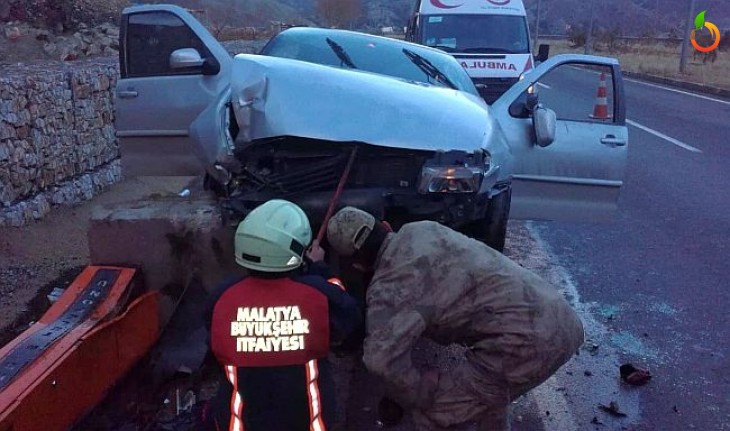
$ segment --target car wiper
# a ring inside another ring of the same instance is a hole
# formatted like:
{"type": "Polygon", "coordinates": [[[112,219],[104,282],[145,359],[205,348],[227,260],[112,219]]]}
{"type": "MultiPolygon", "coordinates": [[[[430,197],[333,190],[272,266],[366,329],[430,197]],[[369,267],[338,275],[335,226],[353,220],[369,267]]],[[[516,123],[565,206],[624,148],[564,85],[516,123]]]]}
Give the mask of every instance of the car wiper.
{"type": "Polygon", "coordinates": [[[428,60],[420,55],[406,48],[403,48],[403,53],[420,69],[429,77],[435,79],[440,82],[453,89],[458,89],[458,87],[441,71],[428,60]]]}
{"type": "Polygon", "coordinates": [[[511,50],[502,48],[486,47],[472,47],[470,48],[465,48],[460,52],[467,53],[489,53],[508,54],[512,54],[517,53],[511,50]]]}
{"type": "Polygon", "coordinates": [[[329,38],[326,38],[326,41],[330,47],[340,60],[344,64],[353,69],[357,69],[356,65],[355,65],[350,57],[341,45],[329,38]]]}

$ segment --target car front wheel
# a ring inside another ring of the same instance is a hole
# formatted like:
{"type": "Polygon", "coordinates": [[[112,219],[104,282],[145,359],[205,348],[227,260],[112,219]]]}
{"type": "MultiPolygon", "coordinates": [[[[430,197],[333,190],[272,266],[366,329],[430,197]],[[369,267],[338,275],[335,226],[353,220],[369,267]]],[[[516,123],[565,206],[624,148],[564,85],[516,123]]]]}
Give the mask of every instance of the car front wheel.
{"type": "Polygon", "coordinates": [[[511,201],[511,187],[490,199],[485,216],[484,218],[475,221],[470,224],[466,233],[478,240],[483,242],[492,248],[500,252],[503,252],[505,244],[511,201]]]}

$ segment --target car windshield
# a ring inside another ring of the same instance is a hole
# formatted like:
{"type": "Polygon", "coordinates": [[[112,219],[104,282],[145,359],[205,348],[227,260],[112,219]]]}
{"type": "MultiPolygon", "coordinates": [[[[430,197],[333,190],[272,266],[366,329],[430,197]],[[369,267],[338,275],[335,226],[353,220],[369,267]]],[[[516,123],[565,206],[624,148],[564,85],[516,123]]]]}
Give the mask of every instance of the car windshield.
{"type": "Polygon", "coordinates": [[[343,31],[332,32],[296,31],[289,30],[278,34],[260,53],[266,55],[300,60],[319,64],[363,71],[400,78],[405,80],[449,87],[451,82],[456,89],[477,95],[477,91],[469,77],[457,61],[450,56],[411,44],[407,44],[400,41],[343,31]],[[425,59],[429,65],[425,70],[422,62],[413,58],[425,59]],[[444,76],[439,78],[430,66],[435,69],[444,76]],[[404,48],[417,56],[405,54],[404,48]]]}
{"type": "Polygon", "coordinates": [[[425,45],[436,47],[448,52],[463,52],[476,53],[481,52],[511,54],[529,54],[529,41],[524,17],[518,16],[496,15],[457,15],[446,14],[423,16],[423,33],[421,39],[425,45]]]}

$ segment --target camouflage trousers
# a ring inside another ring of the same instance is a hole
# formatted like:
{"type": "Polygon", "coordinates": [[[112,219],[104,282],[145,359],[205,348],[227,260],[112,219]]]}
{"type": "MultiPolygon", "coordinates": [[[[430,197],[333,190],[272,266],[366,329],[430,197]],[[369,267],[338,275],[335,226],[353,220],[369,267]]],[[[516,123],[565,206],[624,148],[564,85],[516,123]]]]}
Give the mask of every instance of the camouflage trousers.
{"type": "Polygon", "coordinates": [[[571,314],[560,321],[565,330],[559,332],[561,336],[538,341],[527,350],[511,347],[494,340],[485,340],[475,344],[466,354],[466,360],[450,373],[444,373],[440,375],[434,402],[428,409],[413,411],[413,419],[418,431],[431,431],[468,429],[470,423],[477,422],[479,431],[506,431],[510,430],[509,407],[511,402],[541,384],[557,371],[578,349],[583,342],[583,332],[582,325],[576,316],[571,314]]]}
{"type": "Polygon", "coordinates": [[[492,404],[489,400],[493,395],[504,394],[504,389],[497,387],[488,388],[484,386],[484,391],[491,394],[479,394],[474,392],[469,385],[461,379],[469,372],[462,368],[467,366],[463,365],[452,374],[443,374],[440,378],[434,402],[427,410],[414,410],[412,413],[414,425],[418,431],[470,430],[473,422],[478,424],[477,431],[510,431],[510,425],[508,405],[510,401],[506,395],[502,402],[492,404]]]}

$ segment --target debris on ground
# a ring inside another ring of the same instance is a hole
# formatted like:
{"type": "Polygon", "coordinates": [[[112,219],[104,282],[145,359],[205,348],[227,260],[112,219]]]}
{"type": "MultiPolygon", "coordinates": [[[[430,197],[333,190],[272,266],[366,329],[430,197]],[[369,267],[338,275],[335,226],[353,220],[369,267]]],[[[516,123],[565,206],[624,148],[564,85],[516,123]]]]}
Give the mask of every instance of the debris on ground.
{"type": "Polygon", "coordinates": [[[596,425],[605,425],[596,417],[598,416],[594,416],[590,423],[596,425]]]}
{"type": "Polygon", "coordinates": [[[54,304],[61,296],[65,291],[65,289],[59,288],[54,288],[51,292],[50,294],[46,295],[50,304],[54,304]]]}
{"type": "Polygon", "coordinates": [[[597,355],[600,347],[601,346],[593,342],[589,342],[584,345],[584,349],[590,353],[592,355],[597,355]]]}
{"type": "Polygon", "coordinates": [[[203,429],[210,429],[211,413],[215,408],[216,398],[224,378],[220,373],[217,364],[213,358],[209,358],[201,369],[191,372],[183,367],[171,378],[159,381],[149,374],[149,364],[142,363],[115,387],[101,404],[95,408],[71,430],[76,431],[96,430],[117,431],[199,431],[203,429]]]}
{"type": "Polygon", "coordinates": [[[618,403],[615,401],[611,401],[608,406],[607,406],[603,404],[598,404],[598,407],[602,410],[612,415],[613,416],[620,417],[624,417],[628,416],[625,413],[621,412],[618,403]]]}
{"type": "Polygon", "coordinates": [[[628,384],[634,386],[640,386],[646,384],[651,379],[652,375],[648,370],[640,369],[629,363],[620,366],[620,371],[621,379],[628,384]]]}

